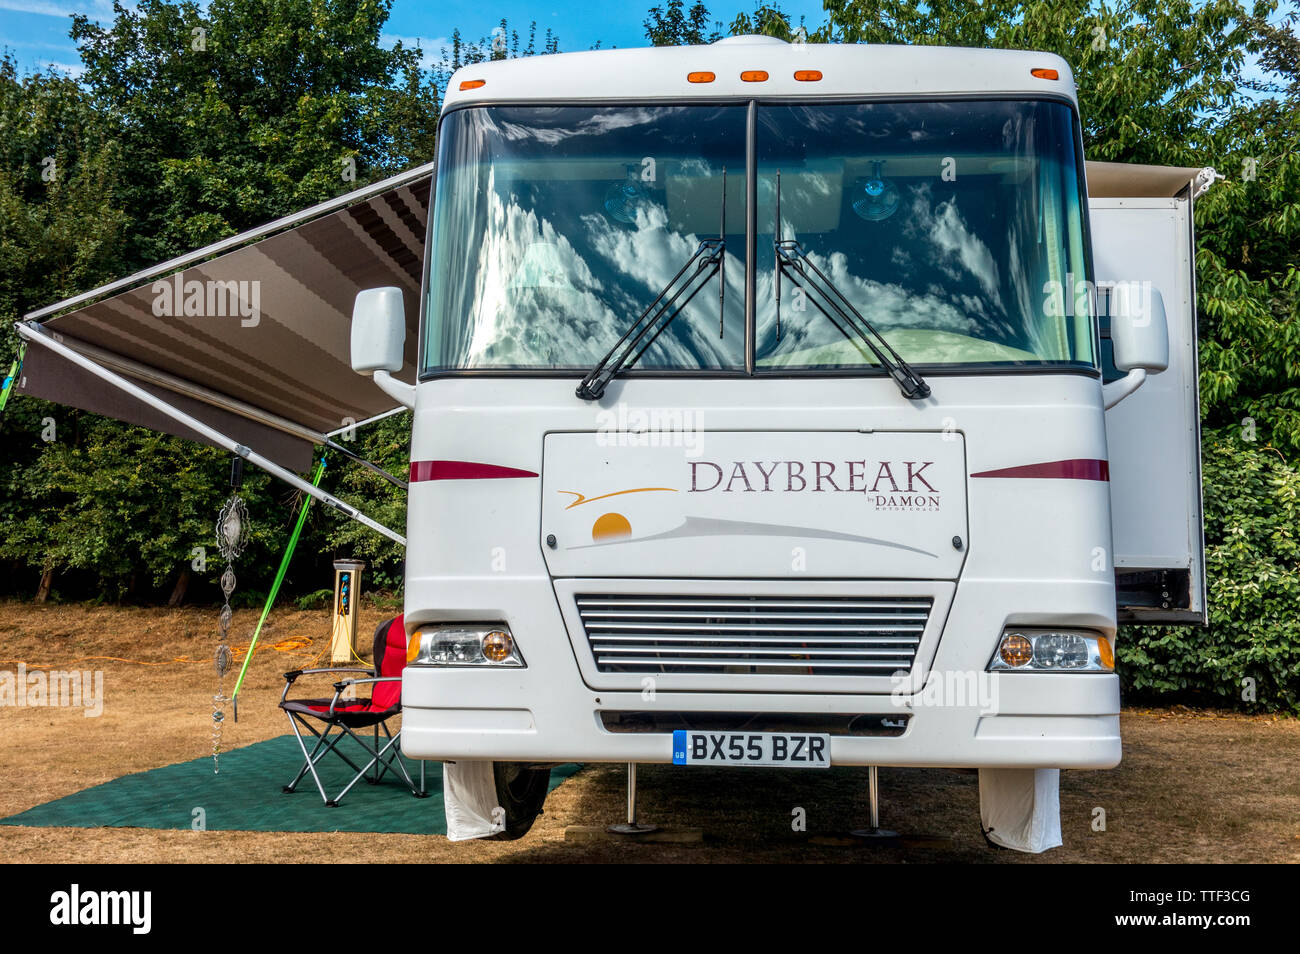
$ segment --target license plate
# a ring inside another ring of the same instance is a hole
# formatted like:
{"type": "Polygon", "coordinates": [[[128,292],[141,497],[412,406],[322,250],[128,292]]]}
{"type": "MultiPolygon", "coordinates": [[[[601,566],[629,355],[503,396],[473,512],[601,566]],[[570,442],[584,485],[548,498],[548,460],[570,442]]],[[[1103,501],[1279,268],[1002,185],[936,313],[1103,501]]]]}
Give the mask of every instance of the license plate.
{"type": "Polygon", "coordinates": [[[676,730],[673,734],[673,765],[736,765],[793,768],[828,768],[830,744],[827,734],[718,732],[686,730],[676,730]]]}

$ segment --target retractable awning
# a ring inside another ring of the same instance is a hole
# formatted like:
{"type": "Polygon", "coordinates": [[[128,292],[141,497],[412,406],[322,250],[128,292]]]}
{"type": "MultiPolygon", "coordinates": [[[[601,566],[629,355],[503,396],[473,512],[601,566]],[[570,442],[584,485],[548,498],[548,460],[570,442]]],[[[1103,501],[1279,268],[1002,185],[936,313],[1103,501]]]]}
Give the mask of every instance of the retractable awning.
{"type": "MultiPolygon", "coordinates": [[[[24,316],[26,338],[44,334],[122,376],[292,470],[307,470],[314,449],[329,433],[393,410],[395,402],[370,380],[352,372],[349,359],[351,310],[357,291],[376,286],[397,286],[404,291],[408,329],[405,367],[395,377],[413,382],[423,256],[432,166],[426,165],[24,316]]],[[[30,347],[15,390],[192,439],[213,441],[104,382],[84,367],[47,348],[30,347]]]]}
{"type": "Polygon", "coordinates": [[[1218,176],[1212,168],[1159,166],[1125,163],[1088,161],[1084,166],[1090,198],[1171,198],[1190,188],[1194,194],[1204,190],[1218,176]]]}

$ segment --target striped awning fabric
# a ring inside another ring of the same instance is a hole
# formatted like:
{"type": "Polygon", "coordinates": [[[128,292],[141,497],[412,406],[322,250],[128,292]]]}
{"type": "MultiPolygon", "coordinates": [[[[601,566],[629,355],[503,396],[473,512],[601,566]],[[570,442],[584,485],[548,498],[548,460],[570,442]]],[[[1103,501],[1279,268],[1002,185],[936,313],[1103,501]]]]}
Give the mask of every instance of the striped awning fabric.
{"type": "MultiPolygon", "coordinates": [[[[398,379],[414,381],[421,283],[432,169],[426,166],[238,236],[27,316],[74,348],[160,394],[171,390],[185,399],[185,411],[230,434],[231,406],[253,407],[301,429],[268,426],[244,418],[236,429],[254,439],[261,430],[277,461],[301,470],[309,466],[313,444],[306,432],[327,433],[391,410],[395,402],[368,379],[352,372],[349,359],[351,311],[358,290],[395,285],[404,291],[407,322],[406,363],[398,379]]],[[[67,360],[31,347],[17,391],[188,437],[177,424],[110,390],[67,360]]]]}

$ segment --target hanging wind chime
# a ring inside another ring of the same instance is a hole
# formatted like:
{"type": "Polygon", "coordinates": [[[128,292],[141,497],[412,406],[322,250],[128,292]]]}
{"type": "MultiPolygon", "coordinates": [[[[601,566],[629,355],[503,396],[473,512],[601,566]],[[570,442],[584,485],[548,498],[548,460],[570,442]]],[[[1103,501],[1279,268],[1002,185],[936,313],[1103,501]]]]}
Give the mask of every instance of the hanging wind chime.
{"type": "Polygon", "coordinates": [[[236,584],[233,563],[245,547],[249,534],[247,508],[238,491],[242,483],[243,459],[237,457],[232,461],[231,480],[232,492],[219,514],[216,526],[216,532],[219,551],[226,564],[220,579],[220,584],[225,600],[219,616],[219,642],[214,655],[214,665],[218,676],[217,691],[213,698],[212,727],[212,755],[214,762],[214,774],[219,774],[219,758],[225,714],[225,705],[231,701],[224,693],[224,678],[233,665],[233,656],[228,643],[228,634],[233,614],[229,601],[236,584]]]}

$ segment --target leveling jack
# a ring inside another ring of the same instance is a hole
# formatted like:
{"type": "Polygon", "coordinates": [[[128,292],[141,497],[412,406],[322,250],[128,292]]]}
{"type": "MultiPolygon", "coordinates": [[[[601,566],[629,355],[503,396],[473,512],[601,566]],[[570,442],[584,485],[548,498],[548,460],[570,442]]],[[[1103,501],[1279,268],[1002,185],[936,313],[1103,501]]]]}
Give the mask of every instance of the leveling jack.
{"type": "Polygon", "coordinates": [[[879,828],[879,800],[878,767],[873,765],[869,769],[868,779],[870,818],[870,827],[866,829],[851,830],[849,835],[866,840],[890,840],[899,838],[898,832],[879,828]]]}
{"type": "Polygon", "coordinates": [[[638,835],[658,831],[658,826],[642,824],[637,821],[636,793],[637,779],[637,764],[629,762],[627,766],[627,822],[609,826],[606,830],[611,834],[630,835],[638,835]]]}

